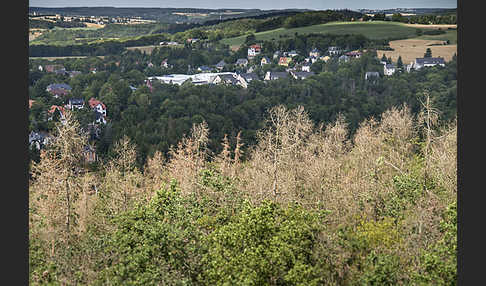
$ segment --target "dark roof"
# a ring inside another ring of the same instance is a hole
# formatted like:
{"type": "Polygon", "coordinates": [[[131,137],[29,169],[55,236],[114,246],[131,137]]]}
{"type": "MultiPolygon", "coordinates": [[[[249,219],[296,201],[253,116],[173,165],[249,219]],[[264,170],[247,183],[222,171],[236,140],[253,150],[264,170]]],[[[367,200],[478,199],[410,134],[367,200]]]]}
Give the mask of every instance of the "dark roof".
{"type": "Polygon", "coordinates": [[[288,77],[288,73],[286,72],[270,72],[270,79],[272,80],[280,78],[286,78],[288,77]]]}
{"type": "Polygon", "coordinates": [[[294,71],[293,73],[295,77],[300,78],[305,78],[315,74],[315,73],[311,71],[312,72],[298,71],[294,71]]]}
{"type": "Polygon", "coordinates": [[[206,71],[211,70],[211,68],[207,66],[205,66],[205,65],[198,68],[201,70],[205,70],[206,71]]]}
{"type": "Polygon", "coordinates": [[[49,90],[63,89],[67,90],[71,90],[72,88],[68,84],[62,83],[55,83],[48,85],[47,88],[49,90]]]}
{"type": "Polygon", "coordinates": [[[79,105],[77,104],[84,105],[84,99],[78,98],[72,98],[70,99],[69,100],[70,104],[79,105]]]}
{"type": "Polygon", "coordinates": [[[220,74],[219,76],[223,82],[228,83],[234,84],[238,83],[238,80],[231,74],[220,74]]]}
{"type": "Polygon", "coordinates": [[[243,58],[241,58],[237,60],[236,63],[236,64],[247,63],[248,63],[248,60],[243,58]]]}
{"type": "Polygon", "coordinates": [[[259,80],[259,78],[257,74],[255,73],[244,73],[240,75],[247,81],[255,80],[259,80]]]}
{"type": "Polygon", "coordinates": [[[429,57],[431,58],[416,58],[416,62],[419,64],[445,64],[444,58],[438,57],[440,58],[435,58],[429,57]]]}
{"type": "Polygon", "coordinates": [[[384,66],[388,69],[391,69],[396,67],[392,64],[387,64],[384,66]]]}

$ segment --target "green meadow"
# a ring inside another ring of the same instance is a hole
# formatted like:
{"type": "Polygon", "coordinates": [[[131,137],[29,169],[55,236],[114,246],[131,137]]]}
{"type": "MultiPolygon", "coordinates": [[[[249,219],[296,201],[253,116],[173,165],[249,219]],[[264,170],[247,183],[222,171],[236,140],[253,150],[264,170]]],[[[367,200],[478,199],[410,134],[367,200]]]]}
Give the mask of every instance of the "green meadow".
{"type": "MultiPolygon", "coordinates": [[[[335,34],[339,35],[348,34],[361,34],[370,39],[401,39],[412,38],[417,36],[416,32],[417,28],[409,27],[398,22],[376,21],[371,22],[333,22],[322,24],[288,29],[282,28],[255,33],[256,41],[273,40],[278,40],[285,37],[291,37],[295,35],[295,33],[302,34],[309,34],[313,33],[326,34],[335,34]]],[[[222,39],[221,42],[231,46],[243,44],[247,35],[237,37],[222,39]]]]}

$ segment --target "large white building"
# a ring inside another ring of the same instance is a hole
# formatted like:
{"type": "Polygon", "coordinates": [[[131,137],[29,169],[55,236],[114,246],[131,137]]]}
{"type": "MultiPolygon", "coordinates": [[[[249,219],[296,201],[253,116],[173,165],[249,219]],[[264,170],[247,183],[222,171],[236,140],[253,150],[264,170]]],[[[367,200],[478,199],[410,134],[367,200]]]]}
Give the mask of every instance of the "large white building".
{"type": "Polygon", "coordinates": [[[173,74],[161,76],[156,76],[148,77],[148,80],[157,80],[163,83],[169,84],[173,84],[182,85],[186,80],[190,79],[194,85],[211,84],[213,83],[217,76],[222,75],[231,75],[236,78],[238,74],[231,72],[220,72],[218,73],[200,73],[192,75],[180,74],[173,74]]]}
{"type": "Polygon", "coordinates": [[[429,57],[431,58],[416,58],[414,62],[411,63],[411,68],[418,70],[422,68],[423,67],[430,67],[438,65],[443,66],[445,66],[445,63],[444,58],[439,57],[437,58],[429,57]]]}

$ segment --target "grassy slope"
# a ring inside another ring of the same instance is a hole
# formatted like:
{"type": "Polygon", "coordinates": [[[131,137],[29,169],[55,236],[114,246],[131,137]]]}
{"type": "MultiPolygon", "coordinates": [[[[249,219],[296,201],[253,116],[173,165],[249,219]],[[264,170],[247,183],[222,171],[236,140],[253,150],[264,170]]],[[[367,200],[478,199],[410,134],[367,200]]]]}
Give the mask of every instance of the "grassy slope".
{"type": "Polygon", "coordinates": [[[143,35],[149,35],[152,31],[163,28],[167,25],[165,24],[147,24],[129,25],[111,24],[101,28],[97,28],[93,27],[89,28],[59,28],[57,27],[45,33],[29,43],[31,45],[42,44],[61,45],[59,46],[81,43],[96,42],[105,39],[128,39],[137,37],[143,35]]]}
{"type": "Polygon", "coordinates": [[[417,39],[430,40],[442,40],[444,41],[449,40],[450,42],[450,44],[457,44],[457,30],[447,30],[445,34],[437,35],[425,35],[418,37],[417,38],[417,39]]]}
{"type": "MultiPolygon", "coordinates": [[[[288,29],[281,28],[273,30],[256,33],[255,34],[257,41],[274,39],[278,40],[280,36],[293,36],[296,32],[300,34],[318,33],[325,34],[362,34],[371,39],[384,39],[389,38],[400,39],[410,38],[415,36],[416,28],[408,27],[400,23],[394,22],[375,21],[371,22],[332,22],[324,24],[288,29]]],[[[237,37],[222,39],[221,42],[230,45],[240,45],[245,41],[246,35],[237,37]]]]}

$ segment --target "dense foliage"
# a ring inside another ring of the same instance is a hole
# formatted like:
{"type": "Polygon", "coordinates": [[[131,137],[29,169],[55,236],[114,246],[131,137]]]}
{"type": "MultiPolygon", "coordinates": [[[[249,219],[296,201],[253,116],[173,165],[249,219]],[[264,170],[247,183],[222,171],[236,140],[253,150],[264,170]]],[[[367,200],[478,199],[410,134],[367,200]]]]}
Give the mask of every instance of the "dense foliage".
{"type": "Polygon", "coordinates": [[[364,120],[351,140],[346,138],[346,125],[341,117],[326,126],[315,126],[301,107],[291,110],[281,106],[268,110],[265,127],[259,131],[257,147],[248,151],[248,159],[242,162],[238,148],[232,148],[223,140],[224,149],[218,154],[207,152],[208,129],[206,124],[195,124],[188,135],[171,151],[166,160],[159,152],[150,157],[143,171],[135,167],[135,145],[126,137],[117,142],[114,155],[99,171],[87,169],[80,154],[84,141],[77,122],[68,112],[66,124],[60,125],[54,142],[32,167],[33,177],[29,185],[29,276],[31,285],[228,285],[232,284],[269,285],[455,285],[456,273],[456,141],[457,137],[455,121],[440,125],[433,118],[434,108],[425,104],[419,116],[412,116],[408,107],[393,108],[383,113],[380,121],[364,120]]]}

